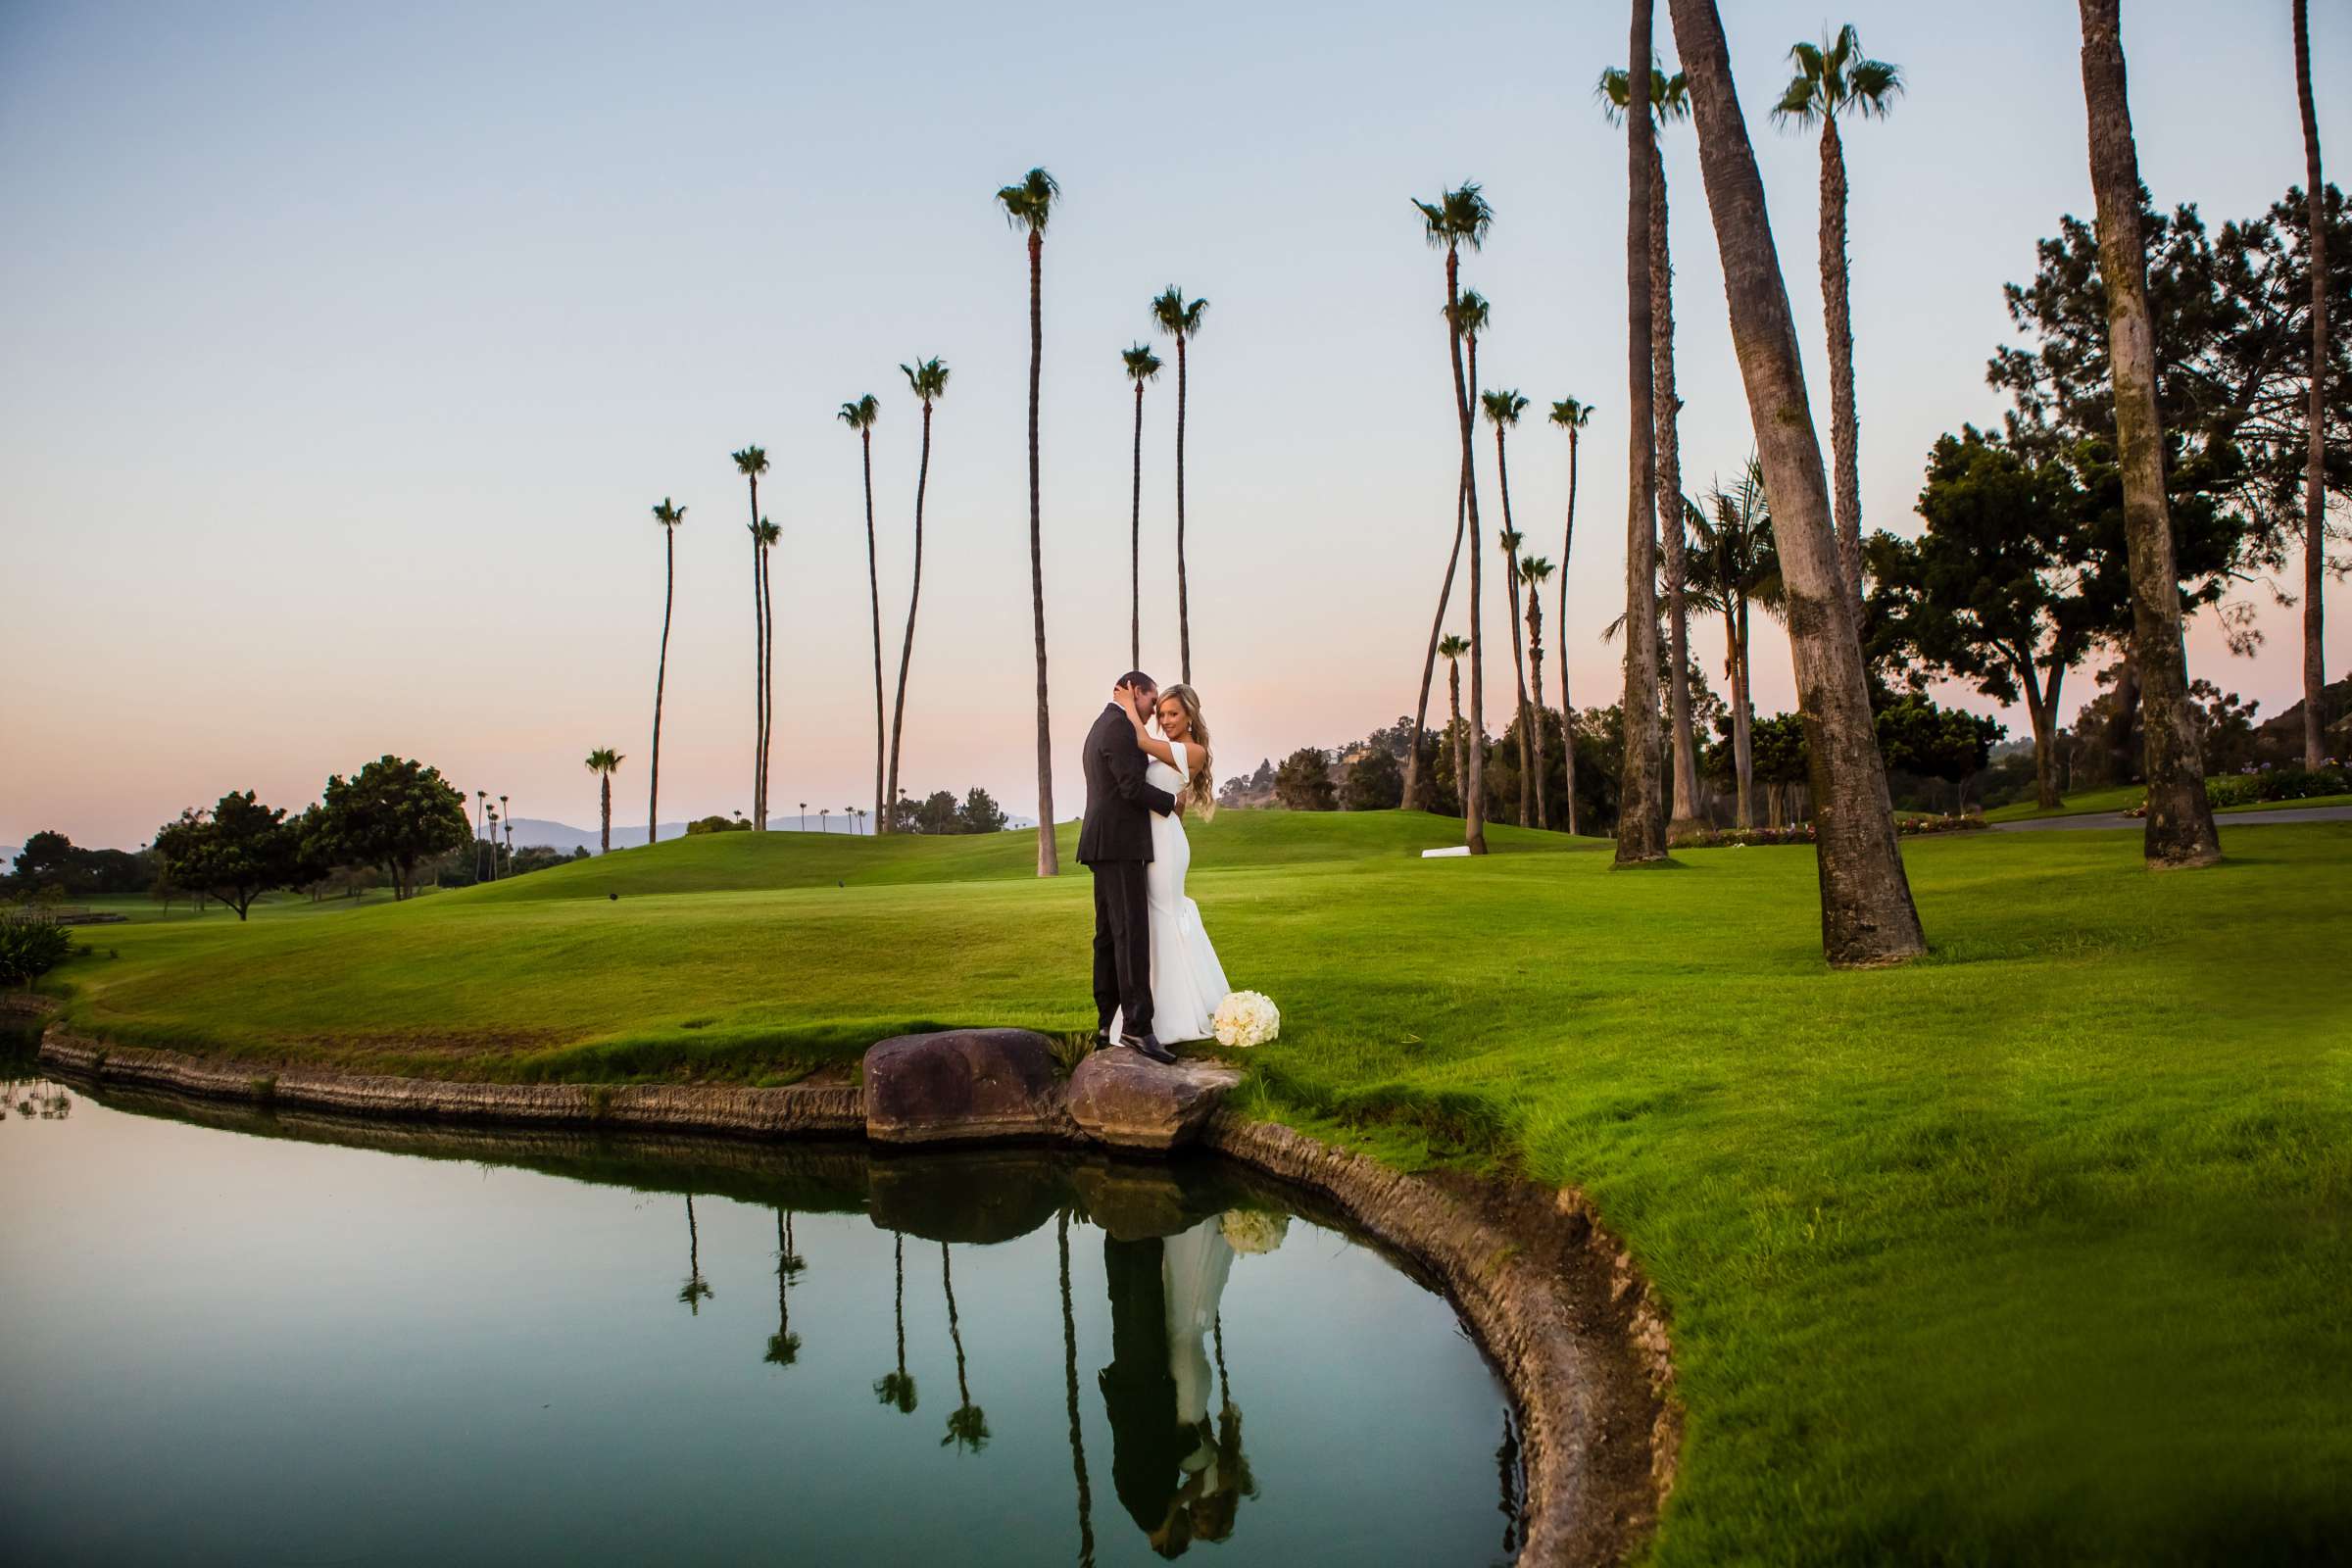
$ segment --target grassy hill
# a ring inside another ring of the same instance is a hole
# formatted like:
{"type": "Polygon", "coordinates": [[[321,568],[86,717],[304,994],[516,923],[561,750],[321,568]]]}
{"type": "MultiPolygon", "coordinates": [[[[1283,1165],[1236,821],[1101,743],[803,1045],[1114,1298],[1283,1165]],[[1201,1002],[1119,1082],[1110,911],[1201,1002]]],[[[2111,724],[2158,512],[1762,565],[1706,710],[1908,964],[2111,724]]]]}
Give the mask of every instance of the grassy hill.
{"type": "MultiPolygon", "coordinates": [[[[1417,858],[1455,825],[1403,813],[1229,813],[1198,832],[1194,891],[1236,984],[1269,992],[1285,1010],[1283,1040],[1254,1054],[1242,1104],[1406,1165],[1466,1161],[1587,1189],[1669,1303],[1688,1429],[1684,1470],[1656,1554],[1664,1562],[2295,1560],[2352,1538],[2352,1005],[2338,977],[2352,914],[2352,825],[2225,826],[2223,867],[2153,877],[2139,867],[2137,831],[1916,839],[1904,851],[1934,954],[1898,970],[1838,975],[1820,962],[1815,857],[1805,848],[1686,852],[1671,874],[1612,875],[1605,845],[1499,829],[1486,860],[1417,858]]],[[[74,1021],[120,1039],[249,1056],[495,1078],[709,1077],[775,1081],[927,1022],[1087,1027],[1088,876],[1035,879],[1033,836],[933,841],[733,834],[664,844],[479,889],[318,918],[179,922],[92,932],[101,953],[61,970],[74,1021]]]]}

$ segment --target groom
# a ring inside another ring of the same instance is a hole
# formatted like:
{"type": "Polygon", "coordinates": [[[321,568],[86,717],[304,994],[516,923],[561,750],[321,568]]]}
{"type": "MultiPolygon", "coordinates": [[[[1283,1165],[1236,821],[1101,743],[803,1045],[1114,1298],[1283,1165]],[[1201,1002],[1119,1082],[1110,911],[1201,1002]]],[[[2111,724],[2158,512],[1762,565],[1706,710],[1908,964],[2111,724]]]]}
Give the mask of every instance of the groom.
{"type": "Polygon", "coordinates": [[[1147,869],[1153,857],[1151,814],[1172,815],[1176,806],[1173,796],[1146,780],[1146,759],[1128,715],[1147,722],[1156,704],[1156,683],[1142,671],[1130,671],[1115,684],[1110,700],[1088,733],[1083,762],[1088,797],[1076,856],[1093,873],[1096,922],[1093,949],[1093,988],[1098,1009],[1097,1048],[1112,1044],[1107,1035],[1113,1011],[1123,1011],[1121,1044],[1164,1065],[1177,1059],[1153,1037],[1147,869]]]}

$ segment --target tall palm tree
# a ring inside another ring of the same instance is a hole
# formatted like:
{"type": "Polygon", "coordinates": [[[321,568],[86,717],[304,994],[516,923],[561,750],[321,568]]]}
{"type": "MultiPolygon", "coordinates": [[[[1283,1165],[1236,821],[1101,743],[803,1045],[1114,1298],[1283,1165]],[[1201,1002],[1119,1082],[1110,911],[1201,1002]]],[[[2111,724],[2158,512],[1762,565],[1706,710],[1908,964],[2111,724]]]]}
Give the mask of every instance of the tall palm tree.
{"type": "Polygon", "coordinates": [[[1160,330],[1174,336],[1177,350],[1179,402],[1176,438],[1177,579],[1179,598],[1180,659],[1183,682],[1191,683],[1185,486],[1189,341],[1200,331],[1208,302],[1202,299],[1186,300],[1178,286],[1172,284],[1150,302],[1151,315],[1160,330]]]}
{"type": "Polygon", "coordinates": [[[877,540],[874,514],[871,449],[871,433],[879,413],[879,401],[872,393],[842,405],[836,416],[859,436],[860,443],[869,567],[869,595],[875,708],[875,764],[874,789],[876,809],[880,808],[885,790],[885,695],[879,596],[877,540]]]}
{"type": "Polygon", "coordinates": [[[1094,1535],[1091,1522],[1091,1490],[1084,1452],[1080,1413],[1068,1233],[1070,1213],[1065,1207],[1057,1217],[1057,1238],[1065,1360],[1065,1394],[1069,1438],[1075,1479],[1080,1545],[1078,1560],[1083,1568],[1090,1568],[1094,1560],[1094,1535]]]}
{"type": "Polygon", "coordinates": [[[1688,524],[1695,546],[1690,558],[1690,587],[1693,605],[1718,612],[1724,619],[1726,635],[1726,673],[1732,696],[1734,757],[1739,827],[1753,827],[1752,693],[1748,607],[1757,603],[1777,616],[1782,607],[1781,573],[1760,464],[1752,455],[1738,480],[1728,487],[1720,479],[1710,488],[1704,508],[1692,504],[1688,524]]]}
{"type": "Polygon", "coordinates": [[[1507,477],[1506,432],[1516,425],[1529,401],[1515,390],[1493,390],[1482,393],[1484,412],[1494,428],[1498,468],[1498,487],[1505,522],[1497,542],[1504,556],[1504,578],[1509,605],[1507,619],[1517,692],[1520,766],[1519,825],[1532,826],[1541,814],[1540,806],[1531,808],[1531,794],[1540,795],[1540,785],[1531,778],[1532,755],[1529,734],[1530,719],[1527,676],[1518,640],[1519,595],[1518,551],[1524,539],[1513,523],[1507,477]]]}
{"type": "Polygon", "coordinates": [[[979,1452],[985,1447],[990,1436],[983,1410],[971,1401],[966,1375],[965,1357],[960,1338],[958,1315],[953,1292],[952,1263],[948,1244],[941,1243],[944,1290],[956,1367],[960,1406],[948,1417],[947,1436],[942,1439],[940,1446],[956,1446],[960,1451],[979,1452]]]}
{"type": "Polygon", "coordinates": [[[476,836],[474,861],[474,870],[476,881],[482,880],[484,875],[482,868],[482,850],[485,834],[487,791],[477,789],[476,836]]]}
{"type": "MultiPolygon", "coordinates": [[[[1680,401],[1676,389],[1667,189],[1656,127],[1689,118],[1689,78],[1683,72],[1670,74],[1653,65],[1647,74],[1652,123],[1648,160],[1650,191],[1647,244],[1650,288],[1654,464],[1657,524],[1663,539],[1669,648],[1668,702],[1672,748],[1670,837],[1693,826],[1697,808],[1696,749],[1688,683],[1688,611],[1684,600],[1685,553],[1679,445],[1680,401]]],[[[1632,77],[1623,71],[1606,71],[1595,88],[1605,116],[1614,124],[1625,120],[1632,77]]]]}
{"type": "Polygon", "coordinates": [[[780,527],[763,516],[758,522],[753,535],[760,559],[760,582],[764,629],[760,684],[762,688],[761,734],[754,824],[759,831],[766,830],[773,730],[775,619],[772,602],[772,570],[768,557],[782,536],[780,527]]]}
{"type": "Polygon", "coordinates": [[[664,612],[657,684],[649,792],[649,846],[658,840],[658,804],[660,741],[666,668],[666,656],[674,600],[674,543],[676,530],[683,523],[687,509],[675,506],[666,498],[652,509],[654,518],[663,531],[665,546],[665,585],[664,612]]]}
{"type": "MultiPolygon", "coordinates": [[[[1460,248],[1481,249],[1494,221],[1494,212],[1475,182],[1466,181],[1458,187],[1446,190],[1436,203],[1413,200],[1424,220],[1426,242],[1446,253],[1446,314],[1459,440],[1461,503],[1468,536],[1474,540],[1480,532],[1474,459],[1474,428],[1470,391],[1463,365],[1458,262],[1460,248]]],[[[1484,736],[1471,737],[1468,775],[1463,791],[1465,843],[1474,856],[1487,853],[1484,829],[1484,736]]],[[[1469,552],[1472,686],[1471,706],[1474,718],[1483,714],[1482,554],[1474,548],[1469,552]]]]}
{"type": "Polygon", "coordinates": [[[585,766],[600,778],[601,853],[609,854],[611,849],[612,796],[612,777],[624,758],[612,747],[594,749],[585,759],[585,766]]]}
{"type": "Polygon", "coordinates": [[[1029,376],[1028,432],[1030,529],[1036,678],[1038,792],[1039,796],[1038,873],[1041,878],[1059,874],[1054,829],[1046,626],[1044,610],[1040,507],[1039,414],[1042,362],[1042,244],[1060,188],[1044,168],[1032,168],[1020,182],[1000,188],[996,195],[1009,225],[1025,231],[1030,274],[1029,304],[1031,351],[1029,376]]]}
{"type": "Polygon", "coordinates": [[[1788,53],[1797,70],[1771,114],[1778,123],[1802,129],[1820,128],[1819,266],[1830,359],[1835,513],[1841,574],[1859,607],[1863,587],[1858,468],[1858,431],[1853,374],[1846,220],[1848,195],[1838,117],[1885,118],[1904,85],[1898,66],[1863,56],[1856,28],[1849,23],[1825,43],[1797,42],[1788,53]]]}
{"type": "Polygon", "coordinates": [[[2148,798],[2143,855],[2150,869],[2203,866],[2221,858],[2203,775],[2194,710],[2190,704],[2171,521],[2164,480],[2165,437],[2155,398],[2156,368],[2147,299],[2139,177],[2120,33],[2119,0],[2080,0],[2089,162],[2096,205],[2100,274],[2106,293],[2118,447],[2133,615],[2133,655],[2141,681],[2148,798]]]}
{"type": "Polygon", "coordinates": [[[919,1403],[915,1381],[906,1367],[904,1298],[905,1290],[904,1234],[894,1231],[894,1309],[897,1358],[895,1371],[886,1374],[872,1385],[878,1403],[895,1407],[901,1413],[912,1413],[919,1403]]]}
{"type": "MultiPolygon", "coordinates": [[[[1653,255],[1649,241],[1655,196],[1653,95],[1626,92],[1629,157],[1628,277],[1629,461],[1626,628],[1629,647],[1624,662],[1624,741],[1615,865],[1654,864],[1666,858],[1657,771],[1657,628],[1655,585],[1658,493],[1655,458],[1653,255]]],[[[1651,0],[1632,0],[1630,80],[1651,77],[1651,0]]]]}
{"type": "MultiPolygon", "coordinates": [[[[1404,804],[1409,807],[1417,797],[1420,742],[1425,729],[1427,708],[1440,641],[1466,532],[1467,492],[1457,478],[1457,511],[1456,527],[1431,629],[1414,715],[1410,752],[1405,766],[1404,804]]],[[[1451,329],[1458,329],[1466,349],[1469,385],[1477,386],[1477,344],[1489,321],[1491,309],[1483,294],[1466,289],[1440,311],[1451,329]]]]}
{"type": "Polygon", "coordinates": [[[1163,364],[1147,344],[1138,343],[1121,354],[1126,372],[1135,389],[1135,407],[1131,522],[1131,668],[1140,668],[1140,505],[1144,393],[1147,382],[1156,377],[1163,364]]]}
{"type": "Polygon", "coordinates": [[[750,494],[750,520],[748,527],[754,548],[755,662],[755,768],[752,792],[755,830],[765,830],[764,805],[767,771],[768,676],[767,652],[771,644],[767,633],[766,552],[762,537],[763,522],[758,504],[759,478],[770,468],[764,449],[752,444],[730,455],[739,472],[747,478],[750,494]]]}
{"type": "Polygon", "coordinates": [[[1458,635],[1446,635],[1439,645],[1438,654],[1448,662],[1448,687],[1451,716],[1448,732],[1451,739],[1457,794],[1466,793],[1466,744],[1461,703],[1460,659],[1471,651],[1469,642],[1458,635]]]}
{"type": "Polygon", "coordinates": [[[952,372],[943,361],[937,357],[900,367],[921,407],[922,422],[914,525],[914,552],[910,599],[892,711],[888,781],[877,809],[886,832],[891,827],[893,805],[898,798],[904,710],[920,591],[928,465],[934,408],[943,397],[952,372]]]}
{"type": "Polygon", "coordinates": [[[792,1216],[780,1208],[776,1212],[778,1245],[777,1269],[779,1303],[779,1330],[768,1339],[764,1361],[781,1366],[789,1366],[795,1363],[802,1346],[801,1338],[789,1330],[789,1290],[796,1277],[806,1269],[806,1262],[794,1250],[792,1239],[792,1216]]]}
{"type": "Polygon", "coordinates": [[[1851,604],[1838,571],[1821,451],[1806,397],[1798,341],[1773,244],[1761,179],[1731,77],[1727,47],[1714,0],[1670,0],[1678,43],[1690,77],[1701,166],[1724,276],[1730,320],[1775,522],[1800,709],[1807,721],[1810,779],[1819,808],[1818,837],[1825,955],[1842,967],[1899,962],[1926,951],[1899,852],[1851,604]]]}
{"type": "Polygon", "coordinates": [[[2325,761],[2324,588],[2326,562],[2326,501],[2325,478],[2328,295],[2325,189],[2311,77],[2307,0],[2293,0],[2292,17],[2298,103],[2306,157],[2307,227],[2306,253],[2311,274],[2311,367],[2306,456],[2303,651],[2305,766],[2318,769],[2325,761]]]}
{"type": "Polygon", "coordinates": [[[1527,648],[1533,693],[1533,710],[1527,729],[1532,729],[1532,763],[1537,801],[1537,826],[1548,828],[1548,818],[1544,797],[1544,766],[1541,589],[1555,571],[1552,564],[1543,557],[1523,557],[1517,563],[1518,575],[1527,587],[1526,622],[1528,638],[1527,648]]]}
{"type": "MultiPolygon", "coordinates": [[[[513,827],[508,796],[501,794],[498,798],[500,802],[500,819],[506,822],[507,843],[510,852],[509,858],[510,868],[512,857],[513,827]]],[[[496,846],[494,832],[494,859],[496,846]]]]}
{"type": "Polygon", "coordinates": [[[699,1316],[699,1303],[714,1296],[714,1290],[701,1274],[699,1267],[699,1236],[694,1207],[694,1198],[691,1193],[686,1196],[686,1211],[689,1228],[690,1246],[690,1271],[678,1294],[677,1299],[683,1304],[687,1304],[694,1315],[699,1316]]]}
{"type": "Polygon", "coordinates": [[[1576,788],[1575,721],[1571,696],[1565,603],[1572,550],[1578,478],[1578,451],[1581,432],[1588,426],[1592,408],[1571,396],[1551,404],[1550,422],[1568,431],[1570,464],[1568,500],[1555,611],[1555,635],[1559,643],[1559,679],[1562,696],[1565,781],[1567,802],[1567,830],[1572,837],[1580,832],[1576,788]]]}
{"type": "Polygon", "coordinates": [[[500,816],[498,808],[490,807],[487,810],[489,833],[489,880],[496,882],[500,868],[499,841],[499,826],[500,816]]]}

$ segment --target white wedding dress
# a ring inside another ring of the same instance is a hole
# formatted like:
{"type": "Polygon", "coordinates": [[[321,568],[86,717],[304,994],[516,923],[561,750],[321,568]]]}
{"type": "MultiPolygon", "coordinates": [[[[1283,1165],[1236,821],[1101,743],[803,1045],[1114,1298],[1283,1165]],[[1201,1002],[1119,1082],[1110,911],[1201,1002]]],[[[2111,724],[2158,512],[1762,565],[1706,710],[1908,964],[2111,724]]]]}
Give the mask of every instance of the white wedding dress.
{"type": "MultiPolygon", "coordinates": [[[[1196,905],[1185,893],[1191,852],[1180,814],[1151,814],[1153,858],[1148,869],[1152,1034],[1162,1042],[1199,1041],[1212,1037],[1214,1013],[1231,990],[1196,905]]],[[[1169,743],[1182,768],[1149,758],[1146,780],[1173,796],[1183,790],[1190,761],[1182,743],[1169,743]]],[[[1124,1027],[1123,1012],[1113,1017],[1109,1037],[1116,1041],[1124,1027]]]]}

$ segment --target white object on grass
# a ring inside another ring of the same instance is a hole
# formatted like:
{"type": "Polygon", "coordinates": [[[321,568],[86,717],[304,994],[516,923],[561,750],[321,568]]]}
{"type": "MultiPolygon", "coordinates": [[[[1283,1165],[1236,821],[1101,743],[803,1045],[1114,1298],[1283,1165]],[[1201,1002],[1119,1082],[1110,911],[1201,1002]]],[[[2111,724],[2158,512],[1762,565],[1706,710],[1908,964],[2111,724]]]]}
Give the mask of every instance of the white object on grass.
{"type": "Polygon", "coordinates": [[[1426,850],[1420,853],[1423,858],[1442,858],[1467,857],[1472,853],[1467,845],[1426,850]]]}

